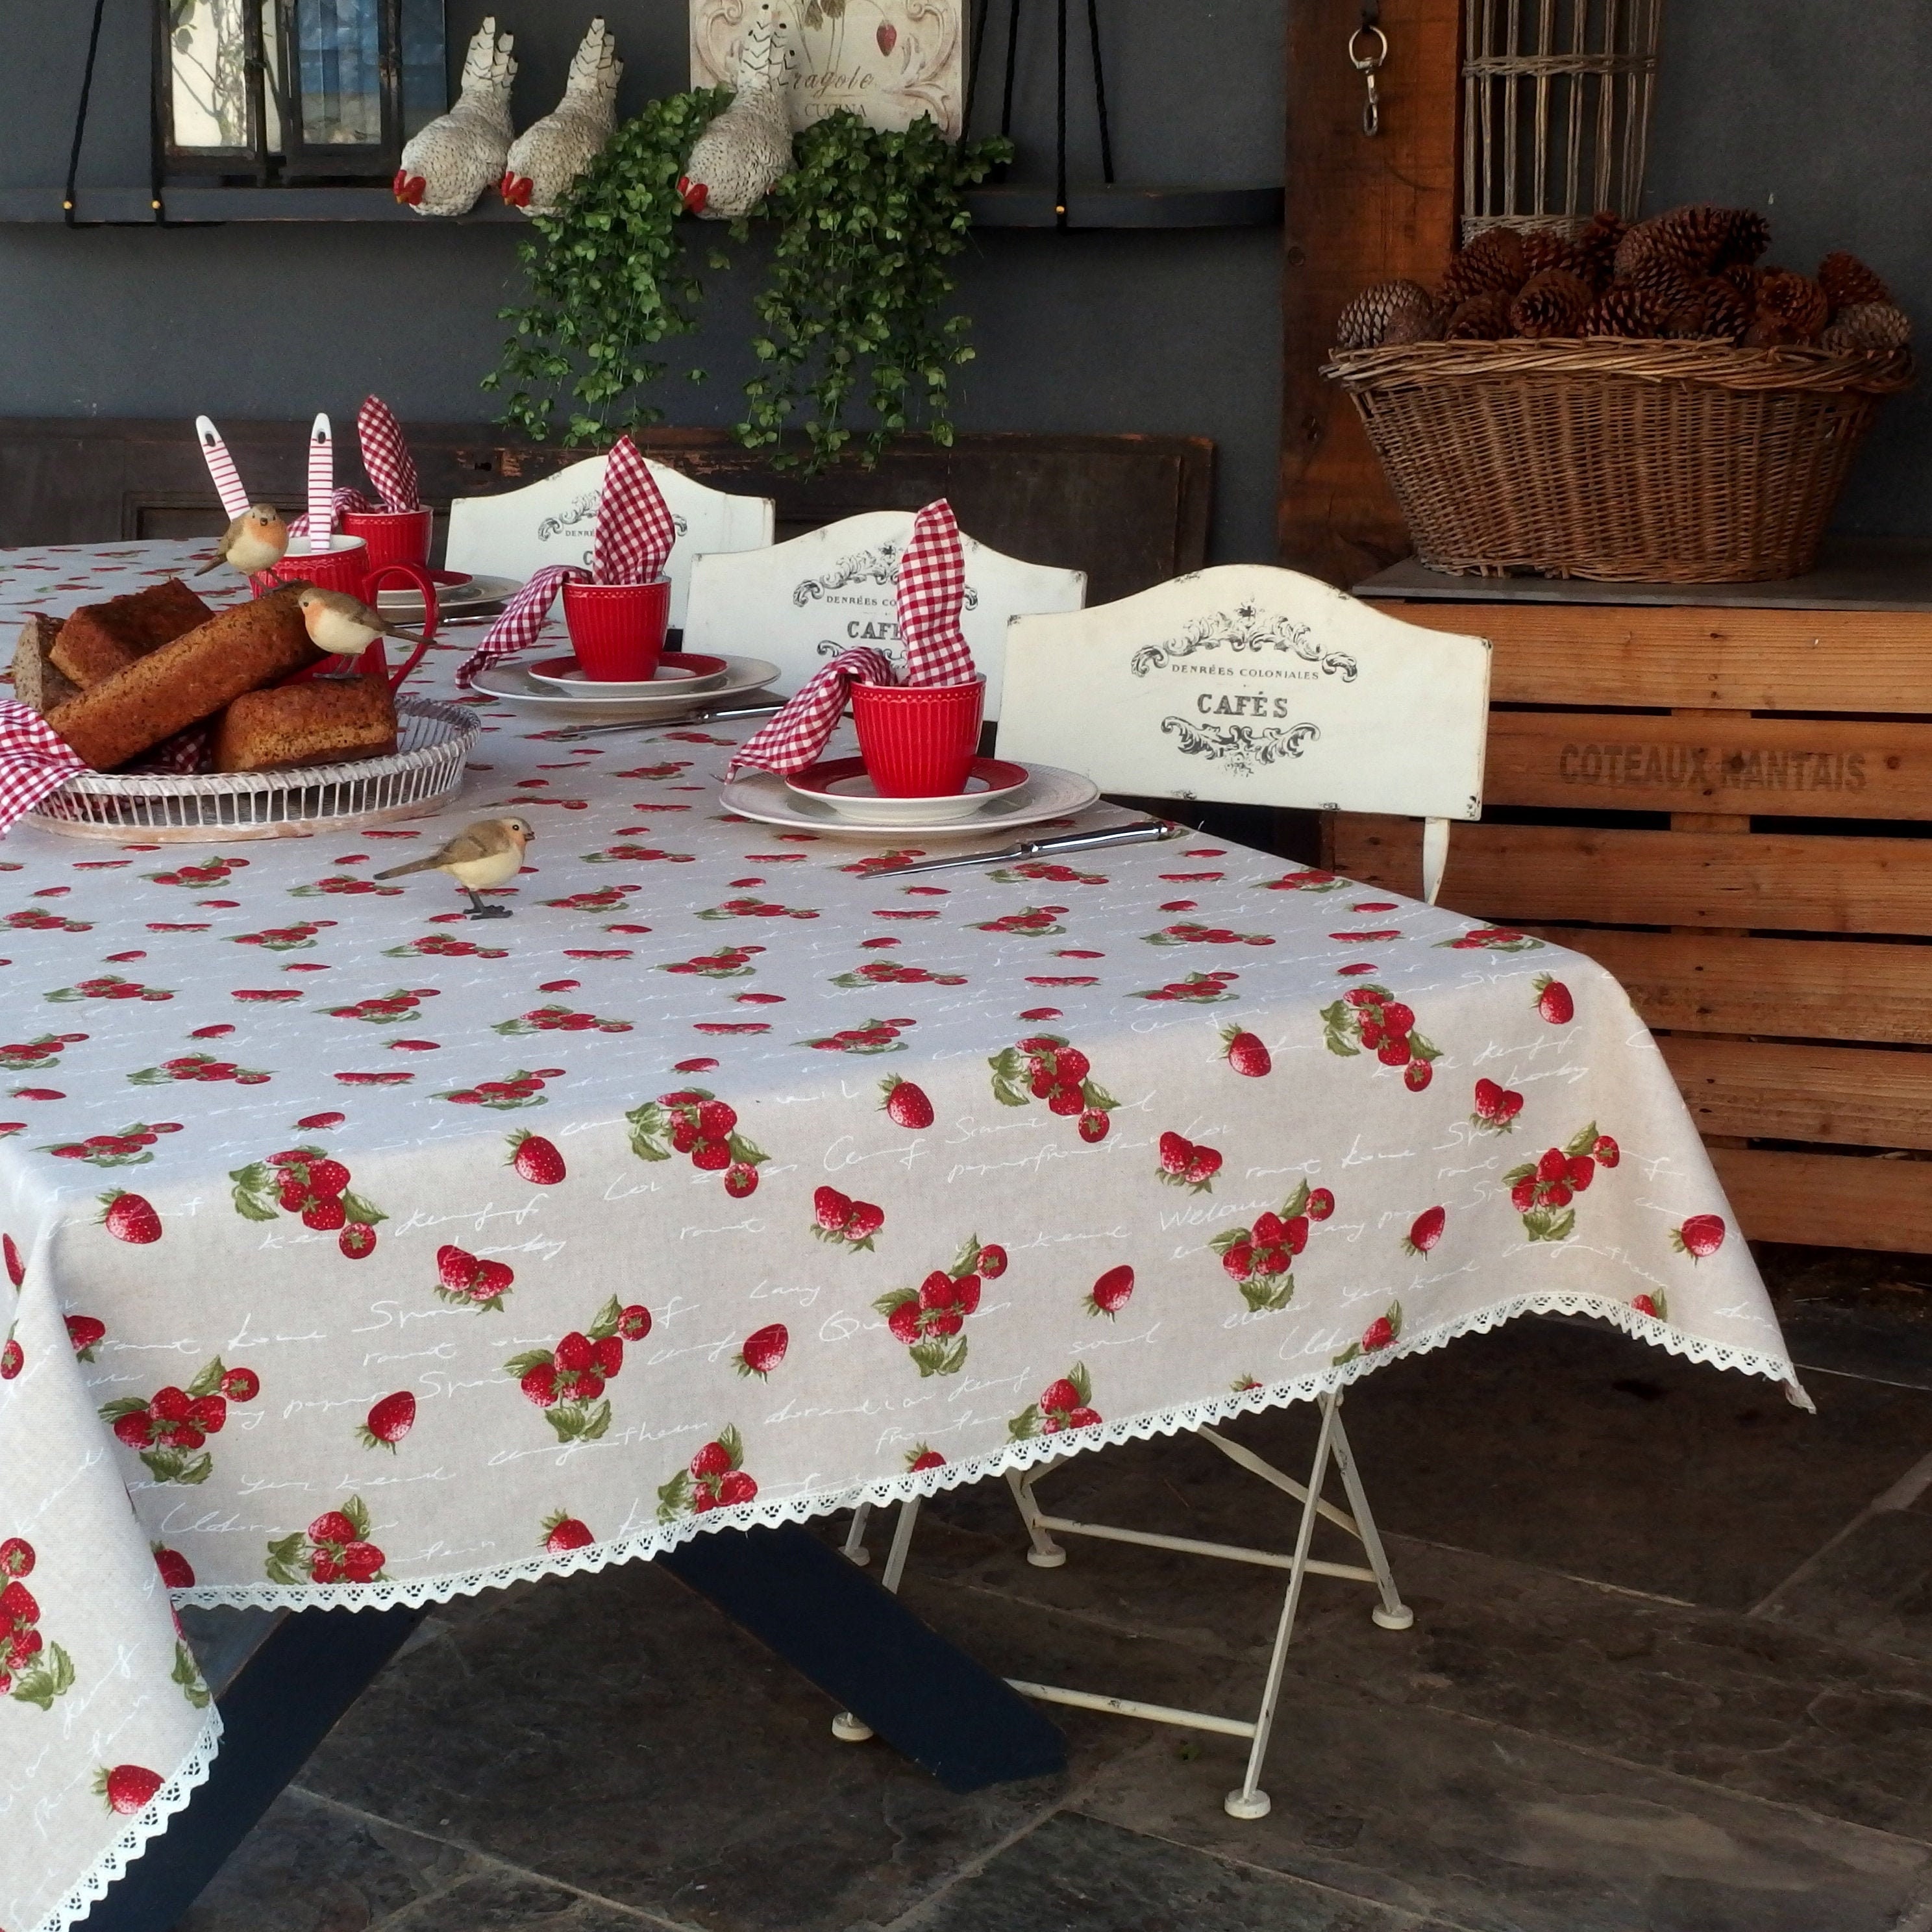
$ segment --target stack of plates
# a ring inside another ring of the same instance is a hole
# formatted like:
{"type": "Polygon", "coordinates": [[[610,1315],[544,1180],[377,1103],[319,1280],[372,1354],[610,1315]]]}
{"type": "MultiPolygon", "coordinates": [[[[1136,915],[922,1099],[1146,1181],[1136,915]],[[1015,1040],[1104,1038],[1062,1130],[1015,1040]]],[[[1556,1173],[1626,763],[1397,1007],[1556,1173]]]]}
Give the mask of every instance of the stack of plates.
{"type": "Polygon", "coordinates": [[[1079,774],[1053,767],[983,758],[976,759],[963,794],[924,798],[889,798],[878,794],[859,758],[822,761],[788,778],[767,772],[749,772],[725,784],[721,797],[726,809],[756,821],[844,836],[894,839],[960,835],[987,836],[1082,811],[1100,796],[1097,784],[1079,774]]]}
{"type": "Polygon", "coordinates": [[[518,711],[553,722],[624,722],[635,718],[674,718],[762,689],[782,676],[778,665],[748,657],[674,653],[664,658],[656,679],[633,684],[596,683],[584,679],[572,658],[555,658],[530,662],[508,657],[478,669],[473,680],[474,691],[506,704],[518,711]]]}
{"type": "MultiPolygon", "coordinates": [[[[436,590],[440,617],[461,614],[475,614],[504,602],[522,587],[519,580],[438,569],[428,572],[436,590]]],[[[406,623],[422,620],[424,602],[416,588],[400,581],[378,588],[377,607],[385,616],[406,623]]]]}

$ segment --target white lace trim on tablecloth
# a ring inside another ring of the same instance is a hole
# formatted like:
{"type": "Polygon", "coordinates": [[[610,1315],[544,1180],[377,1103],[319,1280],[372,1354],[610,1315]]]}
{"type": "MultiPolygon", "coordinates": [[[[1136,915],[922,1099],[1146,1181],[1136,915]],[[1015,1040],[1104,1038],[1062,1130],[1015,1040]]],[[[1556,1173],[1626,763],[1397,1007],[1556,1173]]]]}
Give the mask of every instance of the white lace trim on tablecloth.
{"type": "Polygon", "coordinates": [[[424,1606],[519,1582],[599,1570],[610,1564],[656,1557],[704,1533],[800,1522],[866,1504],[882,1506],[934,1494],[1080,1452],[1198,1429],[1235,1417],[1311,1400],[1347,1386],[1399,1358],[1432,1351],[1465,1335],[1489,1332],[1515,1316],[1538,1313],[1593,1316],[1632,1336],[1700,1364],[1778,1381],[1795,1406],[1814,1410],[1786,1357],[1727,1346],[1688,1334],[1610,1298],[1582,1292],[1547,1292],[1514,1297],[1408,1336],[1384,1350],[1278,1383],[1244,1389],[1077,1430],[1019,1439],[974,1459],[838,1490],[730,1507],[570,1551],[434,1577],[361,1585],[209,1584],[170,1593],[177,1606],[367,1609],[424,1606]]]}
{"type": "Polygon", "coordinates": [[[89,1870],[32,1932],[62,1932],[86,1916],[132,1862],[144,1852],[149,1841],[164,1832],[172,1818],[188,1805],[195,1790],[206,1781],[217,1754],[224,1726],[218,1709],[211,1706],[201,1730],[189,1753],[140,1814],[133,1817],[89,1870]]]}

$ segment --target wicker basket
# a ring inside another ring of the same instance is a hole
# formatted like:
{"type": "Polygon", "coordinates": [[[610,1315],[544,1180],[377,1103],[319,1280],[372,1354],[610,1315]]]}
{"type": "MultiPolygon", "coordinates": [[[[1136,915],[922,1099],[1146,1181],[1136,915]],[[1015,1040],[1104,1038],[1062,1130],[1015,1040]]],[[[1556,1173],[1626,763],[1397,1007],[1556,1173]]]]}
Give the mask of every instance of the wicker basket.
{"type": "Polygon", "coordinates": [[[1857,446],[1871,423],[1880,398],[1910,386],[1912,359],[1904,350],[1835,356],[1813,349],[1743,350],[1708,343],[1595,339],[1426,344],[1336,353],[1324,371],[1352,394],[1407,521],[1418,557],[1432,568],[1463,574],[1531,574],[1631,581],[1754,581],[1794,576],[1810,568],[1857,446]]]}

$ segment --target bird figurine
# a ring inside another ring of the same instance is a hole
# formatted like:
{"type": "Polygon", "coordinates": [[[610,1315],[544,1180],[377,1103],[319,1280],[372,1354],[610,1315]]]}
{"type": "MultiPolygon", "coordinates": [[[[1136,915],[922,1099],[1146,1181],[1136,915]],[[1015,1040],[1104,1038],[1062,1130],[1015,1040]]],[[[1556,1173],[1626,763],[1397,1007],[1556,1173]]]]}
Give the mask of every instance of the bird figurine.
{"type": "Polygon", "coordinates": [[[391,637],[422,646],[427,640],[421,635],[394,625],[366,604],[345,592],[331,591],[304,583],[299,584],[296,601],[310,641],[320,649],[347,662],[337,670],[352,669],[370,644],[380,637],[391,637]]]}
{"type": "Polygon", "coordinates": [[[615,124],[615,97],[623,64],[615,58],[615,40],[601,16],[593,19],[572,60],[562,100],[554,111],[534,123],[517,137],[508,151],[500,188],[504,202],[530,214],[550,212],[610,136],[615,124]]]}
{"type": "Polygon", "coordinates": [[[194,574],[204,574],[225,562],[250,578],[268,570],[282,560],[290,540],[290,531],[279,511],[272,504],[258,502],[231,520],[216,543],[218,555],[194,574]]]}
{"type": "Polygon", "coordinates": [[[471,902],[470,919],[512,916],[509,908],[484,904],[479,892],[502,886],[518,874],[526,846],[535,838],[532,826],[520,817],[476,820],[435,852],[374,875],[383,880],[434,869],[447,872],[466,890],[471,902]]]}
{"type": "Polygon", "coordinates": [[[742,40],[734,99],[699,135],[678,184],[680,194],[689,212],[706,219],[728,220],[746,216],[794,165],[788,95],[783,90],[788,22],[776,16],[772,0],[760,0],[742,40]]]}
{"type": "Polygon", "coordinates": [[[460,98],[450,111],[424,126],[404,146],[392,188],[396,199],[423,215],[454,216],[470,210],[488,186],[501,178],[512,139],[509,93],[518,64],[512,56],[513,35],[496,36],[495,16],[488,16],[470,44],[462,72],[460,98]]]}

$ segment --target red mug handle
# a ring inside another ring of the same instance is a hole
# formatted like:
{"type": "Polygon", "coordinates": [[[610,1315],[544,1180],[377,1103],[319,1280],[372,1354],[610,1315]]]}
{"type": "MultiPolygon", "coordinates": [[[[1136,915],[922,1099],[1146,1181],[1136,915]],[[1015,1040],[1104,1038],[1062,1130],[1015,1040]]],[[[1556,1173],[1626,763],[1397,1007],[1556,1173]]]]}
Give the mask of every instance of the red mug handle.
{"type": "Polygon", "coordinates": [[[416,646],[400,670],[388,676],[380,639],[371,648],[381,674],[387,677],[392,694],[399,691],[401,685],[418,663],[434,638],[440,616],[435,584],[424,569],[411,564],[398,562],[379,566],[370,573],[364,584],[364,599],[376,608],[378,588],[383,578],[399,575],[414,585],[423,598],[425,613],[421,628],[423,641],[416,646]]]}

